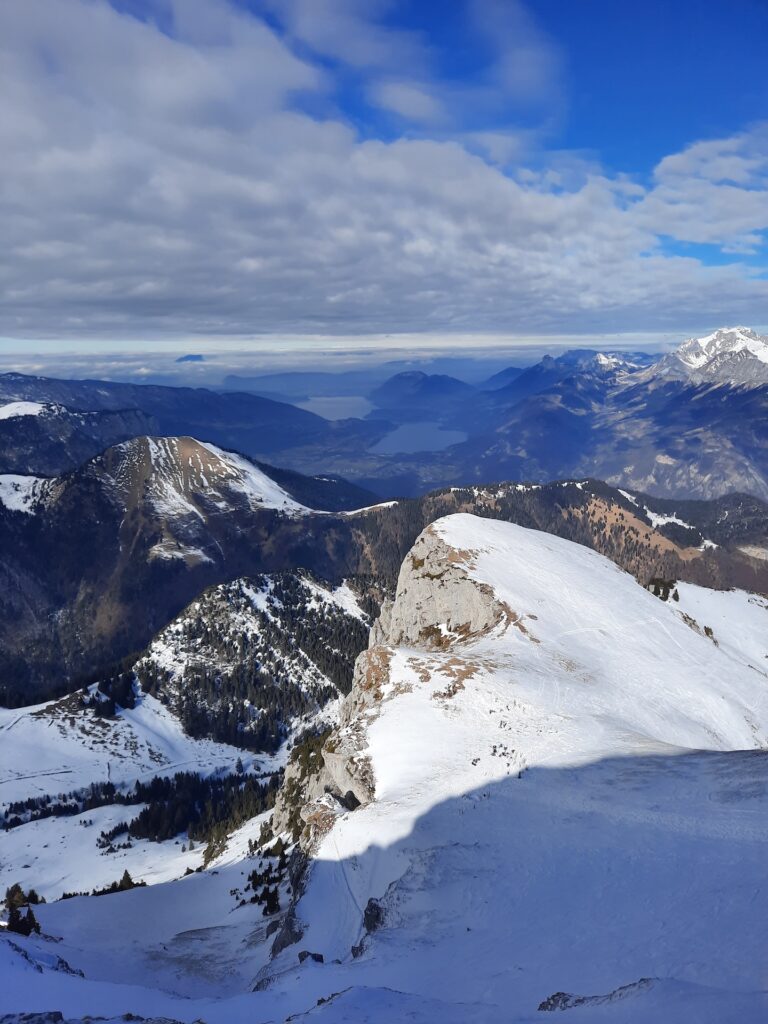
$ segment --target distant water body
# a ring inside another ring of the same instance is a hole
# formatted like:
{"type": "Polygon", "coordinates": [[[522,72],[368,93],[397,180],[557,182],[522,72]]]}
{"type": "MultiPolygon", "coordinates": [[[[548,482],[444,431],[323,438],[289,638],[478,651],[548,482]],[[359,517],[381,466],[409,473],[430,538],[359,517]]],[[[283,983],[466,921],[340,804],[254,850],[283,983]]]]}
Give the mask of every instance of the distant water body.
{"type": "Polygon", "coordinates": [[[298,407],[330,420],[338,420],[348,418],[363,418],[375,407],[363,396],[322,396],[312,398],[300,403],[296,403],[298,407]]]}
{"type": "Polygon", "coordinates": [[[389,455],[439,451],[467,440],[467,434],[461,431],[444,429],[434,422],[416,422],[402,425],[381,440],[368,451],[374,454],[389,455]]]}

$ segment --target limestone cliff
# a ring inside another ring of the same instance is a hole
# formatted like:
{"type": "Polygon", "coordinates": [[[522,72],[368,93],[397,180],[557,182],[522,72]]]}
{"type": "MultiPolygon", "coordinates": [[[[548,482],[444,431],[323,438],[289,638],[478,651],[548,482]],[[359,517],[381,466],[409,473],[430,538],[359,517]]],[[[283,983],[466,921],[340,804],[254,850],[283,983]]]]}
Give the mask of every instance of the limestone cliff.
{"type": "Polygon", "coordinates": [[[419,536],[401,566],[394,600],[385,602],[372,629],[368,648],[356,660],[352,689],[341,706],[339,722],[321,748],[319,758],[311,765],[295,759],[287,767],[285,780],[273,814],[272,830],[275,835],[287,832],[310,855],[318,839],[332,827],[336,817],[373,800],[376,782],[366,750],[368,729],[384,701],[395,694],[388,672],[394,646],[444,650],[514,620],[514,614],[497,600],[489,587],[471,578],[466,569],[472,560],[472,551],[459,550],[446,542],[430,525],[419,536]]]}

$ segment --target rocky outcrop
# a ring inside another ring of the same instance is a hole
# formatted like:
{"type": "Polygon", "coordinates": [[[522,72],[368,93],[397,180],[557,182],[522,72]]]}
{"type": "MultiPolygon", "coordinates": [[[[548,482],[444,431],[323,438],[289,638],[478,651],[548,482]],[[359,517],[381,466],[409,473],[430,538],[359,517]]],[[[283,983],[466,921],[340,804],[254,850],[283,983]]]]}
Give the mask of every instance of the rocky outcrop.
{"type": "Polygon", "coordinates": [[[556,992],[540,1003],[538,1007],[538,1012],[548,1012],[559,1011],[586,1006],[597,1006],[624,1000],[642,993],[653,987],[654,979],[648,978],[642,978],[637,981],[620,987],[606,994],[589,996],[584,996],[563,992],[556,992]]]}
{"type": "Polygon", "coordinates": [[[423,531],[406,557],[400,571],[395,599],[383,628],[387,631],[383,640],[391,645],[444,646],[453,639],[467,638],[485,632],[507,619],[508,611],[496,599],[489,587],[474,580],[467,572],[467,566],[471,564],[472,552],[459,550],[447,544],[433,524],[423,531]]]}
{"type": "Polygon", "coordinates": [[[394,601],[385,601],[371,631],[368,649],[360,654],[356,662],[351,691],[341,705],[339,723],[324,742],[315,760],[294,757],[288,767],[272,818],[272,830],[275,835],[288,833],[309,854],[333,825],[336,817],[371,801],[375,794],[375,778],[367,752],[367,728],[374,720],[383,702],[398,693],[389,673],[394,648],[400,645],[442,651],[516,619],[514,612],[498,601],[490,587],[473,579],[468,569],[472,561],[472,552],[459,550],[446,543],[433,523],[421,533],[401,566],[394,601]]]}
{"type": "MultiPolygon", "coordinates": [[[[385,601],[370,633],[369,646],[356,660],[351,690],[341,705],[338,724],[324,740],[320,737],[294,748],[272,816],[268,839],[275,837],[297,844],[291,859],[300,858],[300,877],[291,877],[293,899],[272,946],[272,957],[300,941],[304,930],[295,910],[305,888],[312,856],[324,836],[333,828],[337,818],[373,801],[377,784],[369,755],[367,730],[378,715],[383,704],[399,692],[402,686],[390,671],[396,647],[446,651],[501,625],[518,624],[516,614],[497,599],[490,587],[474,579],[470,571],[474,552],[456,549],[443,539],[437,522],[422,531],[401,566],[394,601],[385,601]]],[[[366,936],[383,924],[384,908],[372,898],[364,909],[362,925],[366,936]]],[[[256,987],[268,987],[270,975],[266,970],[256,987]]],[[[365,946],[363,941],[352,949],[353,956],[360,956],[365,946]]]]}

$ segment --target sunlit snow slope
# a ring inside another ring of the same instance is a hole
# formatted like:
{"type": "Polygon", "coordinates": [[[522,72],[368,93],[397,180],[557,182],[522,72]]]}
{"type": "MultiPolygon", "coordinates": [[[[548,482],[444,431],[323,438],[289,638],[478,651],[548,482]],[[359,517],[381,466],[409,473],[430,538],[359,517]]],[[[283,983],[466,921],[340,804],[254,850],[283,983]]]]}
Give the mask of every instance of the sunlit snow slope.
{"type": "MultiPolygon", "coordinates": [[[[409,1010],[430,998],[470,1006],[468,1020],[528,1019],[555,992],[604,996],[630,984],[624,996],[570,1011],[576,1019],[651,1020],[667,1005],[667,1019],[724,1020],[723,1005],[738,1005],[741,1019],[766,1019],[766,997],[732,996],[765,989],[765,965],[768,895],[763,884],[768,840],[768,675],[768,602],[750,595],[680,587],[680,601],[662,602],[605,559],[583,547],[512,525],[457,514],[428,527],[404,564],[390,621],[357,684],[375,695],[366,708],[370,723],[357,757],[370,759],[376,794],[369,806],[341,816],[321,844],[298,915],[307,927],[300,945],[341,961],[330,988],[364,985],[410,993],[409,1010]],[[366,937],[362,913],[371,898],[381,901],[384,924],[366,937]],[[349,949],[363,942],[364,953],[352,960],[349,949]],[[390,661],[384,679],[373,667],[390,661]]],[[[291,967],[278,982],[288,996],[301,974],[291,967]]],[[[288,968],[295,955],[292,948],[279,961],[288,968]]]]}
{"type": "MultiPolygon", "coordinates": [[[[404,562],[394,605],[383,613],[341,712],[341,725],[326,743],[316,802],[303,810],[313,831],[312,859],[294,918],[301,937],[268,961],[263,932],[253,931],[250,948],[235,909],[226,914],[223,891],[239,876],[238,865],[162,887],[161,925],[142,934],[135,922],[151,914],[151,890],[40,909],[42,925],[64,938],[55,951],[87,975],[85,980],[43,970],[30,996],[17,998],[11,1009],[62,1009],[71,1016],[131,1012],[213,1022],[306,1020],[323,1022],[531,1022],[555,1010],[574,1022],[756,1022],[768,1019],[768,889],[765,885],[768,842],[768,602],[753,595],[679,586],[679,600],[661,601],[599,554],[549,535],[467,515],[454,515],[428,526],[404,562]],[[168,960],[189,954],[191,936],[221,964],[224,949],[234,962],[231,978],[188,988],[168,978],[168,960]],[[248,956],[259,991],[232,992],[248,956]],[[104,948],[112,942],[146,943],[141,960],[104,948]],[[111,940],[105,922],[110,900],[116,922],[125,919],[127,932],[111,940]],[[348,787],[365,799],[353,812],[336,799],[348,787]],[[302,950],[324,957],[298,962],[302,950]]],[[[7,989],[19,962],[0,958],[0,979],[7,989]]]]}

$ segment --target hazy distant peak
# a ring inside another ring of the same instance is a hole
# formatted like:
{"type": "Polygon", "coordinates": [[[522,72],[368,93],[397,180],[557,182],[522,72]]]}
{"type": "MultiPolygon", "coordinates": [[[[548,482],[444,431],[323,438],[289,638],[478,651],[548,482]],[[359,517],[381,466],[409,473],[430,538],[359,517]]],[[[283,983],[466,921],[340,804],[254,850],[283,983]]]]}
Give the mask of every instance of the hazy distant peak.
{"type": "Polygon", "coordinates": [[[744,326],[720,328],[706,336],[688,339],[674,352],[662,358],[654,371],[669,377],[688,378],[694,383],[724,383],[753,386],[768,383],[768,338],[744,326]]]}
{"type": "Polygon", "coordinates": [[[722,355],[745,351],[762,362],[768,363],[768,338],[759,335],[754,331],[745,327],[723,327],[704,337],[688,339],[677,351],[678,358],[693,368],[697,369],[703,367],[712,360],[722,355]]]}

